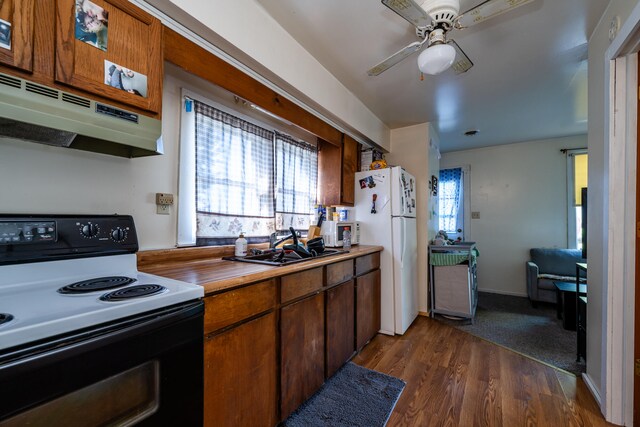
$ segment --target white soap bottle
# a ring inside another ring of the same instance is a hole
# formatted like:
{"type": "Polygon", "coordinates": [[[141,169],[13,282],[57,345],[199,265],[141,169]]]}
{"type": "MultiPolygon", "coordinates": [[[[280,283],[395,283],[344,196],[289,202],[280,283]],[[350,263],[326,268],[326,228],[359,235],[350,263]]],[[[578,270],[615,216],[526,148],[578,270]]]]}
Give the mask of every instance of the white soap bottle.
{"type": "Polygon", "coordinates": [[[235,242],[235,256],[239,257],[243,257],[247,255],[247,248],[248,244],[243,232],[241,232],[238,239],[235,242]]]}

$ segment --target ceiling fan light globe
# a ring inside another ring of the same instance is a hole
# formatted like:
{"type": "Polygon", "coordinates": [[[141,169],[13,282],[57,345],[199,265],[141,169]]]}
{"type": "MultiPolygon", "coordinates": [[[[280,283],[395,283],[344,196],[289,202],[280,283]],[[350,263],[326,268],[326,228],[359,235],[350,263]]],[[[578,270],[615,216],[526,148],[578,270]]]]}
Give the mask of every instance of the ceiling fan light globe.
{"type": "Polygon", "coordinates": [[[456,54],[455,48],[447,44],[437,44],[429,47],[420,54],[417,60],[418,66],[421,72],[425,74],[434,75],[440,74],[449,68],[455,60],[456,54]]]}

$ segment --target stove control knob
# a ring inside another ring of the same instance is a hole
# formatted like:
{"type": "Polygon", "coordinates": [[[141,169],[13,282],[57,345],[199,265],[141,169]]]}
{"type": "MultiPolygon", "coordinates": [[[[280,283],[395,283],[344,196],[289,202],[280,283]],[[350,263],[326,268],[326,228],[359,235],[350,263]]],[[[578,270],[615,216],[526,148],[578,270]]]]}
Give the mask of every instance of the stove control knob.
{"type": "Polygon", "coordinates": [[[92,238],[96,236],[99,232],[99,228],[98,225],[89,223],[83,226],[82,227],[81,232],[84,237],[88,238],[92,238]]]}
{"type": "Polygon", "coordinates": [[[119,227],[111,230],[111,238],[116,242],[121,242],[126,239],[127,235],[126,236],[126,231],[119,227]]]}

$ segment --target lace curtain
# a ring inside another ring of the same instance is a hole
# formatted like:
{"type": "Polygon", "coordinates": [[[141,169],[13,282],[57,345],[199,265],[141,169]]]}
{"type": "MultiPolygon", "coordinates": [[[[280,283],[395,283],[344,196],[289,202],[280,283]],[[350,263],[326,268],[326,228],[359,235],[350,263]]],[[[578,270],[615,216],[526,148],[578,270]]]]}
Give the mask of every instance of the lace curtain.
{"type": "Polygon", "coordinates": [[[265,238],[277,229],[284,230],[292,226],[297,229],[307,229],[312,218],[311,212],[316,200],[317,172],[317,148],[286,135],[267,130],[203,103],[195,101],[196,179],[196,237],[199,244],[231,244],[242,230],[247,237],[265,238]]]}
{"type": "Polygon", "coordinates": [[[455,168],[451,169],[440,169],[438,186],[439,204],[439,229],[449,233],[455,233],[459,227],[457,221],[462,193],[462,168],[455,168]]]}
{"type": "Polygon", "coordinates": [[[275,145],[276,161],[276,228],[280,230],[288,228],[292,226],[297,229],[307,229],[312,218],[311,212],[316,201],[317,167],[317,148],[297,141],[286,135],[276,133],[275,145]]]}
{"type": "Polygon", "coordinates": [[[275,207],[274,202],[274,175],[273,171],[274,157],[273,145],[274,133],[216,109],[208,105],[195,101],[196,121],[196,189],[197,237],[237,237],[241,230],[250,235],[269,235],[274,228],[275,207]]]}

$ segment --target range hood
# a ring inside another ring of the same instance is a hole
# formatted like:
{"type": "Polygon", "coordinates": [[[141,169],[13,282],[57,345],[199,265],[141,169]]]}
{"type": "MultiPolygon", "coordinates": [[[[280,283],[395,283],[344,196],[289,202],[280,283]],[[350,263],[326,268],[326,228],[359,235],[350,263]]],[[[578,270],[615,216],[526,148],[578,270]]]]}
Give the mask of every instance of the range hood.
{"type": "Polygon", "coordinates": [[[0,73],[0,138],[17,139],[130,158],[162,154],[161,121],[114,107],[109,105],[12,76],[0,73]]]}

